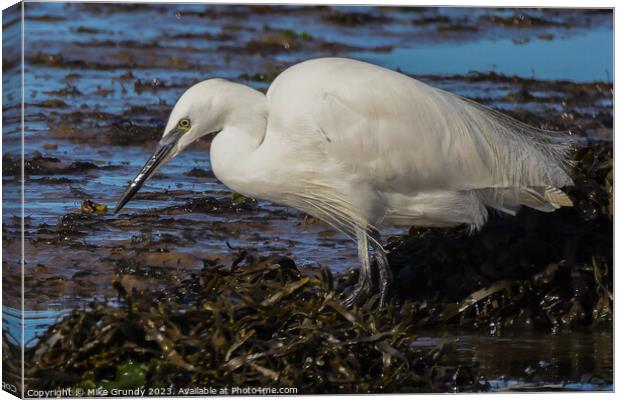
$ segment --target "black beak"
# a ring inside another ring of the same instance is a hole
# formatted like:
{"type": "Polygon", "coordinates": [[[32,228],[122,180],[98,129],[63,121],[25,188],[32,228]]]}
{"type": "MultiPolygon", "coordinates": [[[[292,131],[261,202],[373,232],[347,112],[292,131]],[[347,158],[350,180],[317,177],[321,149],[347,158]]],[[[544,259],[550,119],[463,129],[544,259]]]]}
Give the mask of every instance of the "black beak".
{"type": "Polygon", "coordinates": [[[132,198],[142,186],[157,170],[161,165],[169,159],[176,144],[181,134],[172,131],[168,136],[159,143],[158,147],[146,163],[140,172],[126,189],[119,201],[114,211],[115,214],[120,211],[132,198]]]}

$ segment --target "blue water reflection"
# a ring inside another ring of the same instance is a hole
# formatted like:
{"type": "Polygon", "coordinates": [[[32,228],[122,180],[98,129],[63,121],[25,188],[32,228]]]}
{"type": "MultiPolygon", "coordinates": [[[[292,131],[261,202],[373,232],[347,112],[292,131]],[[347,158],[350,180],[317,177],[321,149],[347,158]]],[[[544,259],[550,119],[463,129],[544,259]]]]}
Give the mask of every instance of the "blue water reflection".
{"type": "Polygon", "coordinates": [[[515,43],[512,39],[483,39],[471,42],[447,42],[425,43],[419,46],[399,47],[388,53],[355,53],[358,57],[393,68],[416,74],[435,74],[440,75],[463,74],[473,71],[486,72],[493,71],[507,75],[514,75],[539,79],[563,79],[582,82],[591,81],[613,81],[613,35],[608,29],[584,32],[584,34],[550,40],[535,39],[522,44],[515,43]]]}

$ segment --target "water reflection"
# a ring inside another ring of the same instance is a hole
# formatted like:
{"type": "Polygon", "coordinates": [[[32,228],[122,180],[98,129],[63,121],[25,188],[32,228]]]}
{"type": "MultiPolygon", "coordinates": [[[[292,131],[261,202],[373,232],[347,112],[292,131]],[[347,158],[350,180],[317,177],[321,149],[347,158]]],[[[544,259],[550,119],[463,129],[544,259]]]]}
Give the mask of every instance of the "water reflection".
{"type": "Polygon", "coordinates": [[[480,371],[490,382],[494,390],[530,390],[534,388],[550,390],[613,390],[613,346],[612,333],[607,331],[576,331],[551,334],[531,332],[506,333],[500,336],[485,335],[478,332],[461,332],[453,330],[442,335],[434,332],[421,336],[418,340],[418,345],[424,347],[434,345],[441,340],[456,341],[457,352],[447,352],[449,362],[478,366],[480,371]]]}
{"type": "Polygon", "coordinates": [[[417,74],[437,74],[441,75],[464,74],[473,71],[493,71],[509,75],[540,79],[563,79],[582,82],[591,81],[613,81],[613,38],[608,30],[597,30],[574,36],[549,40],[536,39],[519,45],[509,38],[496,40],[490,39],[468,42],[450,42],[428,43],[417,46],[395,48],[392,52],[384,54],[372,53],[356,53],[355,56],[390,67],[417,74]]]}

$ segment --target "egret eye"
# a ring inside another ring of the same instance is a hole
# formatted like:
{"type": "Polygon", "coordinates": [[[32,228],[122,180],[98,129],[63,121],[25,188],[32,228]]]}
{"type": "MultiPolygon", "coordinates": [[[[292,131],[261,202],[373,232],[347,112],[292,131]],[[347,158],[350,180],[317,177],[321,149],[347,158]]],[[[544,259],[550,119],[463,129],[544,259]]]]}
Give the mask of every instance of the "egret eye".
{"type": "Polygon", "coordinates": [[[191,124],[190,125],[190,120],[186,118],[182,119],[181,119],[178,124],[178,127],[184,129],[189,129],[191,124]]]}

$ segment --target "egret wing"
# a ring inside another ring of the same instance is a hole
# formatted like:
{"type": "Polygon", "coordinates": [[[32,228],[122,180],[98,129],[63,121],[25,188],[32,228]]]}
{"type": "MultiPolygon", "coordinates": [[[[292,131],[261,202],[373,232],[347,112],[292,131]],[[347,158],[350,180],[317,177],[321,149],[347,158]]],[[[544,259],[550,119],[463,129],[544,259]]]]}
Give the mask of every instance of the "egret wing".
{"type": "Polygon", "coordinates": [[[279,77],[270,90],[270,103],[286,102],[289,118],[300,117],[303,133],[316,135],[317,146],[352,174],[362,176],[378,190],[402,193],[432,190],[462,190],[521,187],[561,187],[573,183],[566,172],[567,137],[537,129],[473,102],[425,84],[402,74],[366,63],[343,59],[319,59],[299,64],[279,77]],[[285,99],[281,95],[285,90],[288,94],[285,99]]]}

